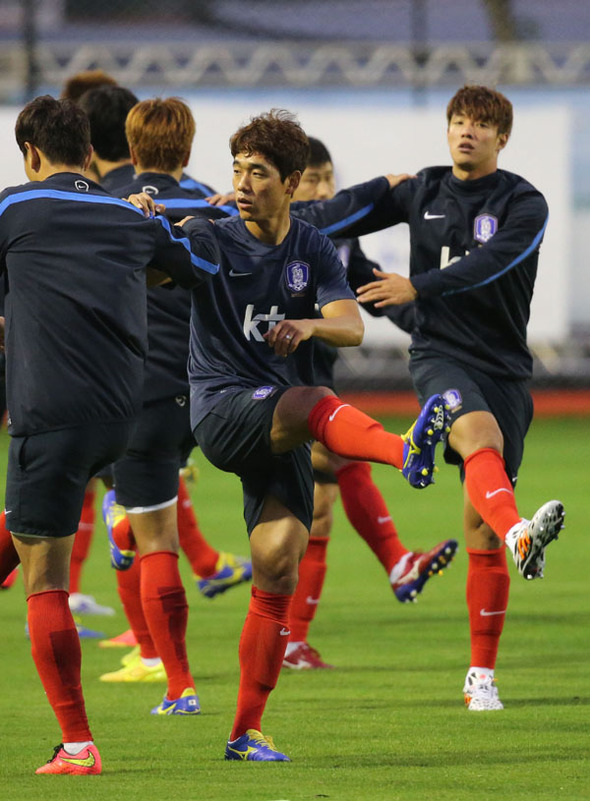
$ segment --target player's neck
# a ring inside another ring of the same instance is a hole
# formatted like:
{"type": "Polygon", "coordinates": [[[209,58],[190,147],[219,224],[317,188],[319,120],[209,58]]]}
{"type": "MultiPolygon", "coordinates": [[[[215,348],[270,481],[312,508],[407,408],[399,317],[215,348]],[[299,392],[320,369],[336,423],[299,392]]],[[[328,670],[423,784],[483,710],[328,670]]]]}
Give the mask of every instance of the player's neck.
{"type": "Polygon", "coordinates": [[[280,245],[289,232],[290,226],[290,217],[287,211],[287,214],[282,214],[276,217],[259,221],[245,221],[245,225],[249,232],[255,237],[266,244],[273,245],[280,245]]]}
{"type": "Polygon", "coordinates": [[[453,175],[458,179],[464,181],[474,181],[492,174],[497,171],[497,162],[479,166],[471,170],[462,168],[456,164],[453,165],[452,170],[453,175]]]}

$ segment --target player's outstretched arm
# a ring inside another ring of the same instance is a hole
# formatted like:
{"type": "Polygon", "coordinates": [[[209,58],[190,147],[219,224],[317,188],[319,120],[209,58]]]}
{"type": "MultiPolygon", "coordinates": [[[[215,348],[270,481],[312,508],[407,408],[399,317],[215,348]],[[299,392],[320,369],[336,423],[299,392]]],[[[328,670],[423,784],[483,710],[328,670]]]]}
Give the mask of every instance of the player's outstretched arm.
{"type": "Polygon", "coordinates": [[[371,282],[360,287],[357,291],[359,303],[373,303],[376,308],[380,308],[390,305],[398,305],[415,300],[418,294],[416,290],[409,279],[396,273],[387,273],[374,268],[373,272],[379,280],[371,282]]]}

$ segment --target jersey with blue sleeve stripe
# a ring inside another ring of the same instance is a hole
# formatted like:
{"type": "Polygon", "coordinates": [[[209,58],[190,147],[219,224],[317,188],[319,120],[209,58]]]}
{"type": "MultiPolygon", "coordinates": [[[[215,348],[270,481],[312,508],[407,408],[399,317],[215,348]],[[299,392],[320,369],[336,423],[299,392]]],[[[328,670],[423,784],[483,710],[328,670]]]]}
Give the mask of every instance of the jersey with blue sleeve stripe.
{"type": "Polygon", "coordinates": [[[7,276],[6,315],[6,337],[8,404],[11,434],[21,435],[91,423],[124,420],[134,417],[141,407],[144,364],[147,342],[146,309],[146,267],[157,267],[183,283],[207,280],[218,270],[216,244],[206,229],[178,234],[158,219],[148,219],[129,203],[113,197],[96,184],[75,173],[58,173],[44,180],[5,190],[0,196],[0,268],[7,276]]]}
{"type": "MultiPolygon", "coordinates": [[[[145,365],[145,376],[143,398],[145,404],[171,397],[189,394],[187,366],[189,351],[191,292],[180,286],[159,286],[148,289],[148,352],[145,365]]],[[[219,219],[231,214],[238,215],[237,208],[215,207],[206,202],[201,191],[184,189],[175,178],[168,174],[145,172],[137,175],[131,184],[120,187],[119,191],[125,196],[135,192],[145,192],[153,197],[155,201],[166,205],[165,216],[172,223],[178,222],[186,216],[199,216],[205,219],[219,219]]]]}
{"type": "Polygon", "coordinates": [[[426,351],[447,354],[495,376],[516,379],[529,378],[532,371],[532,358],[526,343],[526,331],[537,268],[539,249],[548,220],[547,204],[541,193],[519,175],[502,170],[473,181],[462,181],[453,176],[451,167],[433,167],[424,170],[380,197],[367,213],[350,224],[343,220],[340,208],[330,200],[314,205],[315,224],[349,235],[360,236],[403,222],[409,223],[410,232],[410,278],[418,293],[411,351],[415,356],[426,351]]]}
{"type": "Polygon", "coordinates": [[[279,245],[269,245],[252,236],[239,216],[217,221],[214,226],[221,255],[220,271],[215,280],[194,290],[189,365],[189,376],[191,387],[191,423],[194,428],[228,392],[263,386],[276,387],[314,384],[313,339],[304,342],[286,359],[275,354],[264,338],[264,334],[282,319],[309,319],[314,317],[316,302],[320,308],[335,301],[354,297],[346,282],[345,272],[332,243],[312,226],[292,217],[289,233],[279,245]]]}

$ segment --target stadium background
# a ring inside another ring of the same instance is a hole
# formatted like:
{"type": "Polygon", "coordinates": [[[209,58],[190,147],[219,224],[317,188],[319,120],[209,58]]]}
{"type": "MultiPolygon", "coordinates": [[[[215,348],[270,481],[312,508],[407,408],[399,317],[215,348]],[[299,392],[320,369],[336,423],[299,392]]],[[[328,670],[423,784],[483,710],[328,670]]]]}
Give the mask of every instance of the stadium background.
{"type": "MultiPolygon", "coordinates": [[[[542,253],[529,334],[535,357],[535,390],[587,390],[590,386],[590,285],[585,264],[590,220],[590,5],[584,0],[556,4],[550,0],[345,0],[249,0],[165,0],[0,0],[0,172],[3,186],[23,182],[19,155],[12,137],[13,119],[24,101],[43,92],[58,94],[65,78],[82,69],[103,68],[141,97],[178,94],[192,105],[198,124],[197,140],[189,170],[221,191],[229,187],[228,135],[252,114],[278,105],[296,112],[309,133],[324,139],[332,152],[341,187],[383,172],[413,171],[432,163],[448,163],[444,133],[444,108],[450,95],[464,82],[482,82],[505,90],[516,106],[513,139],[501,159],[501,166],[524,175],[546,193],[552,214],[542,253]]],[[[386,322],[369,320],[365,344],[339,361],[341,388],[352,391],[410,390],[406,364],[407,337],[386,322]]],[[[387,269],[405,271],[409,245],[405,229],[364,238],[364,249],[387,269]]],[[[571,398],[576,408],[589,405],[586,393],[571,398]]]]}

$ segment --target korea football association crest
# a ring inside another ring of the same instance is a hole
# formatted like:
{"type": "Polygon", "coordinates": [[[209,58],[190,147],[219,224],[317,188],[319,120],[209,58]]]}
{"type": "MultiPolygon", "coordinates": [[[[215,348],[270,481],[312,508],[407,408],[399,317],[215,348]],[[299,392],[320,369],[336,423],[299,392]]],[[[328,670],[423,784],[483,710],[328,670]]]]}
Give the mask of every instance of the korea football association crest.
{"type": "Polygon", "coordinates": [[[483,214],[477,216],[474,221],[474,239],[484,244],[492,238],[498,229],[498,222],[497,218],[489,214],[483,214]]]}
{"type": "Polygon", "coordinates": [[[305,292],[308,286],[310,269],[308,264],[300,261],[290,262],[286,267],[286,280],[289,290],[294,294],[301,294],[305,292]]]}

